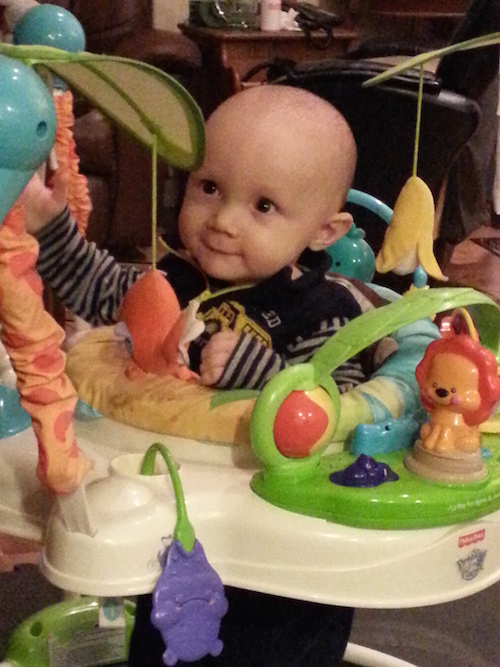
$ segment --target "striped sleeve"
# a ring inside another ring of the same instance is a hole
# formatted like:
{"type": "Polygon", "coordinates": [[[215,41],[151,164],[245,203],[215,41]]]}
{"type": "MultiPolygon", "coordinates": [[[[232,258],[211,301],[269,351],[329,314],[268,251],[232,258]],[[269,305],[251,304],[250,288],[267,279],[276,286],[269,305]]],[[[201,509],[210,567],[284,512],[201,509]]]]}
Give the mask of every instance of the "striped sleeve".
{"type": "Polygon", "coordinates": [[[68,208],[49,225],[40,232],[37,237],[40,248],[37,268],[42,278],[47,281],[66,307],[74,314],[94,325],[110,324],[116,321],[118,307],[128,289],[143,272],[133,267],[121,267],[107,251],[98,249],[95,243],[88,242],[78,232],[76,223],[70,219],[68,208]]]}
{"type": "MultiPolygon", "coordinates": [[[[347,322],[344,318],[335,317],[332,321],[325,320],[321,322],[319,330],[307,339],[298,337],[288,345],[285,353],[281,355],[263,345],[249,334],[242,334],[216,386],[220,388],[235,388],[262,389],[266,382],[287,366],[307,362],[320,347],[342,326],[347,322]]],[[[341,393],[349,390],[367,380],[359,355],[357,355],[333,371],[332,375],[341,393]]]]}
{"type": "Polygon", "coordinates": [[[284,360],[273,350],[263,345],[249,334],[243,332],[216,386],[220,388],[236,388],[261,389],[267,381],[286,366],[284,360]]]}
{"type": "MultiPolygon", "coordinates": [[[[289,365],[307,362],[319,348],[337,332],[341,328],[346,325],[349,319],[344,317],[334,317],[330,319],[321,320],[318,330],[308,338],[298,337],[287,346],[286,360],[289,365]]],[[[336,383],[341,393],[347,391],[364,382],[367,378],[359,355],[356,355],[337,368],[332,372],[332,376],[336,383]]]]}

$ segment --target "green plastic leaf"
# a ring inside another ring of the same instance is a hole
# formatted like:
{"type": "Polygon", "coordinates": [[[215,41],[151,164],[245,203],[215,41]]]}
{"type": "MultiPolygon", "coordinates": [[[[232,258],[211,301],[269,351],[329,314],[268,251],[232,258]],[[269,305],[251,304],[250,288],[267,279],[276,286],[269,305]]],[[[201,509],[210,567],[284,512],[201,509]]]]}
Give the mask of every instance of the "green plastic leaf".
{"type": "Polygon", "coordinates": [[[493,45],[500,44],[500,32],[495,32],[468,40],[450,45],[437,50],[430,51],[408,59],[366,81],[361,85],[368,87],[382,83],[405,71],[419,67],[428,62],[435,60],[452,53],[474,49],[493,45]]]}
{"type": "Polygon", "coordinates": [[[404,295],[401,299],[380,308],[371,310],[346,324],[313,355],[310,362],[314,367],[316,380],[320,382],[339,366],[373,343],[403,327],[416,321],[444,311],[451,311],[461,306],[480,305],[488,312],[477,324],[482,344],[489,347],[498,359],[499,350],[500,312],[499,306],[489,297],[471,288],[436,288],[425,290],[414,290],[404,295]],[[486,341],[482,335],[482,326],[486,327],[486,341]],[[492,335],[492,330],[496,332],[495,338],[492,335]]]}
{"type": "MultiPolygon", "coordinates": [[[[440,312],[451,311],[459,307],[466,307],[470,309],[479,332],[482,345],[492,351],[500,364],[500,308],[496,302],[488,296],[471,288],[434,288],[410,291],[398,300],[379,308],[371,310],[350,321],[324,343],[304,366],[312,366],[314,374],[314,386],[324,383],[334,370],[360,352],[379,340],[418,320],[431,317],[440,312]]],[[[252,390],[233,390],[226,393],[221,391],[211,399],[211,409],[230,402],[258,397],[263,392],[252,390]]],[[[284,370],[276,378],[283,377],[284,370]]],[[[269,384],[275,383],[273,378],[269,384]]]]}
{"type": "Polygon", "coordinates": [[[202,163],[204,152],[204,127],[202,114],[197,104],[179,82],[161,70],[145,63],[130,59],[82,52],[70,53],[50,47],[40,46],[16,46],[0,43],[0,54],[19,60],[29,66],[43,66],[85,97],[97,108],[150,150],[156,135],[158,156],[174,167],[189,170],[197,167],[202,163]]]}
{"type": "Polygon", "coordinates": [[[238,401],[253,399],[258,397],[262,393],[258,390],[244,389],[237,389],[233,390],[226,390],[218,392],[211,397],[210,404],[210,409],[214,409],[219,406],[238,401]]]}

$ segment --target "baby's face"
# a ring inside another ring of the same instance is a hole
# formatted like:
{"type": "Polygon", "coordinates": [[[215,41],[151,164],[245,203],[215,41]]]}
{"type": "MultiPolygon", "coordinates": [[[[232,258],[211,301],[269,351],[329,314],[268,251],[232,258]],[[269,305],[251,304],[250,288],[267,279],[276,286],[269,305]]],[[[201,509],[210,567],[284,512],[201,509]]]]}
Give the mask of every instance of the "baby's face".
{"type": "MultiPolygon", "coordinates": [[[[331,197],[326,197],[317,183],[325,181],[314,170],[315,161],[304,146],[302,137],[277,135],[269,134],[256,141],[250,132],[243,132],[241,127],[227,127],[227,123],[208,123],[207,130],[207,150],[204,165],[190,176],[179,220],[179,233],[186,249],[209,276],[235,283],[259,281],[271,276],[286,266],[294,265],[300,255],[322,232],[324,223],[331,218],[331,197]]],[[[349,227],[339,223],[338,237],[349,227]]],[[[330,188],[335,188],[332,175],[330,188]]]]}

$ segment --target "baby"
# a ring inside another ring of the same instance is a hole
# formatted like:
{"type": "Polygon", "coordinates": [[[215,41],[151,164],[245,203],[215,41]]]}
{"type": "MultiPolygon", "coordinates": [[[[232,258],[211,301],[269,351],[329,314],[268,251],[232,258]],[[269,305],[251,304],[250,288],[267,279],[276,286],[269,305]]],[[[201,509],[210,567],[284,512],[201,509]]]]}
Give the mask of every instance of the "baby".
{"type": "MultiPolygon", "coordinates": [[[[338,328],[380,302],[367,287],[328,273],[330,261],[325,249],[347,232],[353,220],[342,208],[355,171],[356,145],[345,119],[327,102],[303,90],[279,86],[262,86],[249,89],[225,101],[206,123],[206,154],[202,166],[190,175],[177,227],[184,249],[168,253],[158,267],[164,270],[183,307],[196,297],[200,300],[199,315],[206,329],[189,347],[191,367],[200,374],[201,382],[209,386],[259,388],[286,365],[306,361],[338,328]]],[[[217,659],[209,657],[196,664],[214,664],[224,667],[302,666],[331,667],[341,662],[352,621],[352,610],[275,597],[227,587],[229,610],[222,622],[221,633],[225,648],[217,659]]],[[[132,267],[120,267],[110,255],[81,237],[65,206],[64,184],[57,174],[52,191],[35,178],[25,193],[29,230],[37,234],[40,245],[39,271],[71,311],[94,324],[114,323],[122,297],[142,272],[132,267]]],[[[160,666],[164,646],[150,622],[151,596],[143,596],[138,599],[135,629],[131,644],[130,665],[160,666]]],[[[335,371],[334,378],[342,391],[364,381],[372,370],[357,356],[335,371]]]]}
{"type": "MultiPolygon", "coordinates": [[[[327,275],[330,261],[325,249],[348,231],[352,217],[341,210],[353,177],[356,160],[356,145],[346,121],[329,103],[305,91],[282,86],[262,86],[246,90],[221,104],[206,124],[206,157],[200,169],[190,175],[177,227],[185,250],[168,254],[157,267],[164,270],[183,307],[203,292],[198,315],[205,323],[205,332],[190,345],[191,367],[200,374],[202,383],[223,388],[261,388],[267,380],[287,365],[306,361],[340,326],[380,302],[372,291],[338,276],[327,275]]],[[[48,194],[40,183],[29,199],[38,203],[30,213],[29,230],[38,233],[40,252],[38,270],[72,312],[95,325],[115,322],[121,299],[140,273],[137,269],[120,267],[108,254],[81,239],[63,204],[64,196],[61,186],[48,194]]],[[[342,392],[364,381],[373,370],[361,354],[335,371],[334,378],[342,392]]]]}

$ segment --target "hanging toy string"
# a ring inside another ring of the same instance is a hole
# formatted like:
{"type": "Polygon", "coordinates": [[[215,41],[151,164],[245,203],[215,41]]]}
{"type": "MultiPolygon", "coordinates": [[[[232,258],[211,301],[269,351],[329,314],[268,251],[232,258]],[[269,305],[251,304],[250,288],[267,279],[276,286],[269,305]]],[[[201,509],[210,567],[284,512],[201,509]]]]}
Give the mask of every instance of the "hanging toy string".
{"type": "Polygon", "coordinates": [[[180,478],[175,462],[166,446],[158,442],[149,447],[144,457],[140,471],[141,475],[146,475],[150,476],[154,474],[154,467],[156,454],[159,453],[163,458],[166,464],[171,480],[176,500],[177,512],[177,519],[174,531],[174,539],[181,543],[186,552],[191,552],[194,546],[195,540],[195,535],[193,527],[188,517],[186,507],[184,494],[180,478]]]}
{"type": "Polygon", "coordinates": [[[416,126],[414,144],[413,166],[412,175],[417,177],[417,171],[419,147],[420,134],[422,111],[423,93],[423,89],[424,69],[422,64],[420,67],[419,85],[418,92],[417,107],[416,126]]]}
{"type": "MultiPolygon", "coordinates": [[[[424,70],[423,63],[420,67],[419,78],[419,83],[417,103],[416,128],[415,131],[413,160],[412,176],[417,177],[419,150],[420,135],[422,114],[423,96],[423,90],[424,70]]],[[[419,264],[413,275],[413,286],[416,288],[426,288],[428,277],[423,268],[419,264]]]]}
{"type": "Polygon", "coordinates": [[[158,158],[157,147],[157,135],[153,133],[152,138],[152,208],[151,206],[152,214],[152,236],[151,261],[152,269],[156,269],[157,261],[157,181],[157,176],[158,172],[157,163],[158,158]]]}

